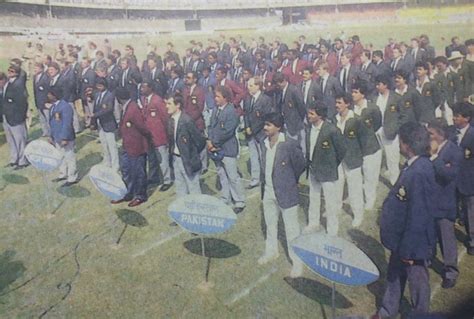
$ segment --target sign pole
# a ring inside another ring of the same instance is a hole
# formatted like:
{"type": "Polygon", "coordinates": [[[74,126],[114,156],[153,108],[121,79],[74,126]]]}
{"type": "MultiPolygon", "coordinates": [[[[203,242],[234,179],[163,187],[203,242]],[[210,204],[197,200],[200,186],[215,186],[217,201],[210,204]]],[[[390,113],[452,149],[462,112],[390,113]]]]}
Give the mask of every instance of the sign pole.
{"type": "Polygon", "coordinates": [[[336,317],[335,299],[335,293],[336,289],[335,282],[332,282],[332,299],[331,297],[332,301],[332,318],[335,319],[336,317]]]}
{"type": "MultiPolygon", "coordinates": [[[[204,237],[202,236],[200,237],[201,241],[201,245],[202,255],[205,259],[206,256],[205,255],[205,248],[204,237]]],[[[205,265],[205,280],[206,284],[208,282],[208,278],[207,263],[205,265]]]]}

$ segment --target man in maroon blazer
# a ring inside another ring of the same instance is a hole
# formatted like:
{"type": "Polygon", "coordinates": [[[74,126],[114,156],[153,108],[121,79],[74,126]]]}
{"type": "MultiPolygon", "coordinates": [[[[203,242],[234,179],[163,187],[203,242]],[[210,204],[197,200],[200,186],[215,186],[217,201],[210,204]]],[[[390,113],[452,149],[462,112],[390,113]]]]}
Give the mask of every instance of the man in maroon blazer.
{"type": "Polygon", "coordinates": [[[119,103],[123,106],[122,115],[122,119],[119,126],[119,130],[122,137],[121,169],[122,173],[122,177],[127,187],[127,193],[124,198],[117,200],[112,200],[111,203],[116,204],[124,202],[129,202],[128,207],[134,207],[139,205],[147,200],[147,176],[145,167],[148,148],[151,135],[146,126],[143,114],[139,108],[137,103],[131,99],[130,94],[127,90],[117,90],[116,97],[119,103]]]}
{"type": "Polygon", "coordinates": [[[288,65],[284,68],[282,73],[287,75],[289,79],[289,83],[295,85],[299,85],[303,80],[302,74],[304,69],[307,65],[307,61],[305,61],[299,58],[298,50],[293,49],[288,51],[288,61],[289,59],[288,65]]]}
{"type": "Polygon", "coordinates": [[[202,113],[204,109],[205,97],[205,93],[201,86],[197,85],[198,77],[197,72],[188,72],[185,78],[185,82],[186,86],[183,92],[184,104],[184,113],[188,114],[195,123],[197,128],[202,132],[204,132],[205,126],[203,115],[202,113]]]}
{"type": "Polygon", "coordinates": [[[226,78],[228,72],[225,67],[219,67],[216,72],[216,79],[217,85],[219,85],[227,87],[231,90],[233,97],[231,101],[235,108],[236,112],[239,116],[243,115],[243,111],[240,102],[244,99],[245,95],[244,91],[238,84],[233,81],[226,78]]]}
{"type": "Polygon", "coordinates": [[[148,172],[150,182],[161,181],[160,191],[166,191],[172,186],[171,173],[169,163],[168,138],[167,133],[167,126],[168,118],[167,109],[164,101],[160,96],[153,92],[153,82],[150,80],[142,83],[140,89],[141,96],[140,101],[145,120],[145,124],[151,134],[152,140],[152,144],[148,152],[148,172]],[[159,164],[162,176],[161,180],[158,168],[159,164]]]}

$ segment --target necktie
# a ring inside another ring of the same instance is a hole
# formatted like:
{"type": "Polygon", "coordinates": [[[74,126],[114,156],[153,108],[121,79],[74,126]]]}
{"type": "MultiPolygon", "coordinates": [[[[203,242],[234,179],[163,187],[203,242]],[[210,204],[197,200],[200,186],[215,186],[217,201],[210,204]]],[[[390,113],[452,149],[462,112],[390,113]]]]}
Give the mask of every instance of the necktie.
{"type": "Polygon", "coordinates": [[[152,80],[156,79],[155,78],[155,75],[156,69],[153,69],[152,74],[152,80]]]}
{"type": "Polygon", "coordinates": [[[323,78],[322,81],[321,90],[322,88],[322,93],[324,94],[326,83],[326,78],[323,78]]]}
{"type": "Polygon", "coordinates": [[[255,97],[253,96],[251,100],[250,110],[251,109],[252,111],[255,103],[255,97]]]}
{"type": "Polygon", "coordinates": [[[123,72],[122,81],[122,87],[126,86],[125,85],[127,74],[128,69],[123,72]]]}
{"type": "Polygon", "coordinates": [[[365,72],[366,70],[366,65],[364,64],[362,68],[362,72],[365,72]]]}
{"type": "Polygon", "coordinates": [[[303,81],[302,87],[302,91],[304,99],[305,104],[307,100],[306,91],[306,83],[307,85],[306,81],[303,81]]]}
{"type": "Polygon", "coordinates": [[[461,143],[461,131],[460,129],[456,129],[456,139],[457,145],[460,145],[461,143]]]}
{"type": "Polygon", "coordinates": [[[169,125],[170,131],[169,129],[170,135],[171,143],[171,149],[172,153],[174,153],[175,143],[175,119],[172,117],[170,117],[169,121],[169,125]]]}
{"type": "Polygon", "coordinates": [[[346,90],[347,74],[347,70],[348,69],[344,68],[343,73],[342,85],[344,92],[348,92],[346,90]]]}

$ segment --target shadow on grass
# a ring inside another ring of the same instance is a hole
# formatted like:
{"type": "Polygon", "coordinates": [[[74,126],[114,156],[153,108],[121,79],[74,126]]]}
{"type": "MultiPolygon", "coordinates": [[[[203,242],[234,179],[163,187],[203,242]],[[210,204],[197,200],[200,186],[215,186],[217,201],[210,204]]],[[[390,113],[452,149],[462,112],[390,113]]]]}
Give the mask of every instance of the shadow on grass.
{"type": "Polygon", "coordinates": [[[82,158],[77,161],[78,173],[79,178],[82,179],[89,171],[91,167],[95,165],[101,163],[102,159],[101,153],[97,152],[93,152],[88,154],[82,158]]]}
{"type": "MultiPolygon", "coordinates": [[[[299,293],[317,302],[322,305],[332,306],[331,298],[332,294],[332,288],[319,282],[315,280],[304,278],[295,278],[285,277],[285,281],[294,289],[299,293]]],[[[339,309],[346,309],[351,307],[354,305],[348,299],[336,290],[335,297],[335,307],[339,309]]]]}
{"type": "Polygon", "coordinates": [[[3,178],[7,183],[14,184],[22,185],[29,184],[30,182],[28,178],[21,175],[15,174],[6,174],[2,176],[4,177],[3,178]]]}
{"type": "Polygon", "coordinates": [[[374,295],[377,309],[381,305],[385,286],[384,282],[386,275],[387,268],[388,264],[385,255],[385,250],[381,243],[372,237],[366,234],[359,230],[355,229],[351,229],[347,232],[351,238],[355,243],[356,246],[363,251],[366,255],[370,257],[375,264],[379,270],[380,274],[380,279],[373,283],[368,286],[368,290],[374,295]]]}
{"type": "Polygon", "coordinates": [[[84,198],[90,196],[91,193],[85,188],[81,186],[77,185],[72,185],[74,186],[66,187],[61,187],[61,186],[57,188],[58,193],[59,193],[64,196],[71,198],[84,198]]]}
{"type": "MultiPolygon", "coordinates": [[[[240,248],[237,246],[224,240],[212,238],[204,238],[205,256],[209,258],[229,258],[240,254],[241,252],[240,248]]],[[[201,238],[194,238],[183,243],[183,246],[189,251],[194,254],[202,256],[201,238]]]]}
{"type": "Polygon", "coordinates": [[[79,135],[76,139],[76,152],[77,152],[90,142],[96,139],[96,138],[89,135],[81,134],[83,135],[79,135]]]}
{"type": "Polygon", "coordinates": [[[116,211],[116,213],[118,217],[125,225],[116,242],[117,246],[119,244],[128,226],[131,226],[139,228],[145,227],[145,226],[149,225],[147,219],[139,213],[128,209],[120,209],[116,211]]]}
{"type": "Polygon", "coordinates": [[[14,260],[15,251],[9,250],[5,250],[0,256],[0,294],[10,285],[23,275],[26,270],[26,268],[22,262],[14,260]]]}

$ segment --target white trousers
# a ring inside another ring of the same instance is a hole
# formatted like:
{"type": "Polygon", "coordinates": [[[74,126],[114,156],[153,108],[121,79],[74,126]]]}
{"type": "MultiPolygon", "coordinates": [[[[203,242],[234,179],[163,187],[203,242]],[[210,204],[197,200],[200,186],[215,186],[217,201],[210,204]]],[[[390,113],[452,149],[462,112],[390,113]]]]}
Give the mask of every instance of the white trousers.
{"type": "Polygon", "coordinates": [[[103,152],[103,161],[105,165],[119,172],[120,165],[119,167],[119,161],[118,148],[115,139],[115,132],[105,132],[101,127],[99,130],[99,138],[102,146],[103,152]]]}
{"type": "Polygon", "coordinates": [[[24,150],[26,146],[27,136],[27,130],[25,122],[14,126],[10,126],[7,121],[5,116],[3,116],[3,126],[5,134],[6,139],[9,146],[10,154],[10,163],[12,164],[25,165],[27,162],[26,158],[24,154],[24,150]]]}
{"type": "Polygon", "coordinates": [[[77,181],[78,177],[76,166],[76,157],[74,151],[75,145],[75,141],[68,141],[67,146],[62,146],[56,142],[55,147],[64,155],[63,160],[59,168],[59,178],[67,178],[67,182],[73,182],[77,181]]]}
{"type": "Polygon", "coordinates": [[[342,206],[342,201],[338,191],[338,181],[328,182],[318,182],[310,172],[309,176],[310,180],[309,187],[309,199],[308,222],[308,227],[318,226],[320,225],[321,199],[321,191],[323,191],[325,200],[325,208],[327,220],[326,227],[328,234],[336,236],[337,234],[339,225],[337,216],[342,206]]]}
{"type": "Polygon", "coordinates": [[[338,168],[339,179],[337,183],[338,191],[342,202],[344,190],[344,185],[347,181],[349,202],[353,213],[355,218],[362,218],[364,212],[363,189],[363,180],[361,167],[349,169],[345,163],[342,163],[338,168]]]}
{"type": "Polygon", "coordinates": [[[369,155],[363,157],[363,187],[365,198],[365,209],[370,210],[374,208],[375,204],[376,197],[376,193],[380,171],[381,162],[382,158],[382,152],[383,151],[379,150],[373,154],[369,155]]]}
{"type": "Polygon", "coordinates": [[[183,196],[189,194],[201,194],[201,189],[199,179],[200,175],[199,172],[195,173],[193,176],[189,177],[186,172],[181,158],[177,156],[173,156],[173,164],[175,177],[176,193],[178,197],[183,196]]]}
{"type": "Polygon", "coordinates": [[[392,140],[387,139],[382,131],[377,134],[383,150],[385,153],[390,182],[393,186],[397,180],[400,173],[399,165],[400,159],[400,155],[399,140],[398,135],[392,140]]]}
{"type": "Polygon", "coordinates": [[[298,205],[285,209],[281,208],[278,204],[273,189],[266,186],[263,201],[263,207],[266,226],[265,255],[276,255],[278,252],[278,241],[277,237],[278,227],[278,221],[280,212],[281,212],[284,225],[287,242],[288,253],[293,263],[293,267],[302,267],[302,263],[293,251],[290,245],[291,241],[300,235],[301,229],[298,219],[298,205]]]}

